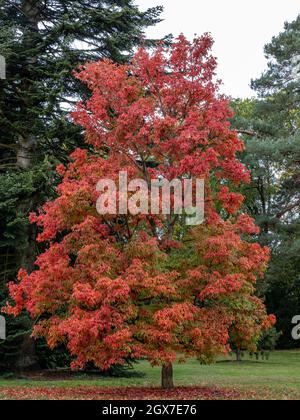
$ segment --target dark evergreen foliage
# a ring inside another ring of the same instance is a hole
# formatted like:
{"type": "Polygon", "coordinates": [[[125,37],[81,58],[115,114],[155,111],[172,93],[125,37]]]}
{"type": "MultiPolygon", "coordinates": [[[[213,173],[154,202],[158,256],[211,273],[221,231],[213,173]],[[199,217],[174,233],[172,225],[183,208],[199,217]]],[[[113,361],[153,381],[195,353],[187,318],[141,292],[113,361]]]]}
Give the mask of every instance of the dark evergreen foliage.
{"type": "Polygon", "coordinates": [[[260,94],[258,99],[232,102],[236,113],[233,123],[245,135],[246,151],[242,158],[252,171],[253,179],[252,183],[245,191],[247,198],[245,209],[256,219],[262,230],[259,239],[261,243],[270,247],[272,252],[271,264],[267,276],[267,288],[259,288],[258,293],[265,295],[269,312],[275,313],[278,319],[277,329],[282,332],[279,345],[286,348],[299,347],[300,343],[291,338],[292,318],[300,313],[300,14],[295,21],[286,24],[284,31],[272,40],[265,50],[269,63],[268,69],[258,80],[252,81],[252,87],[260,94]]]}
{"type": "MultiPolygon", "coordinates": [[[[55,185],[54,167],[56,163],[66,160],[71,150],[83,144],[80,129],[73,125],[69,117],[70,109],[79,97],[85,97],[85,89],[71,73],[81,64],[87,61],[109,58],[117,62],[125,62],[143,38],[145,29],[159,21],[162,8],[158,7],[142,12],[129,0],[0,0],[0,54],[6,58],[6,80],[0,80],[0,301],[4,302],[7,295],[6,283],[14,279],[20,266],[32,268],[38,250],[35,244],[35,229],[28,224],[28,215],[53,196],[55,185]]],[[[0,342],[0,368],[35,365],[36,361],[35,350],[27,339],[31,327],[25,314],[16,321],[8,320],[8,339],[4,342],[0,342]],[[27,351],[27,360],[23,357],[27,351]]],[[[61,365],[62,353],[58,354],[55,360],[49,356],[43,345],[39,342],[38,353],[40,364],[44,367],[50,357],[52,366],[57,361],[61,365]]]]}

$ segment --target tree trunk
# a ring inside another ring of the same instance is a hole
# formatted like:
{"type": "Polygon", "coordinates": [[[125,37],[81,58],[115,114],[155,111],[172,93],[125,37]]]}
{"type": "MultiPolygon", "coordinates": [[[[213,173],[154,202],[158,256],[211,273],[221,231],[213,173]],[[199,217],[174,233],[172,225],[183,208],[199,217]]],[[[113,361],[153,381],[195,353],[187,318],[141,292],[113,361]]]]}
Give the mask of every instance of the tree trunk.
{"type": "Polygon", "coordinates": [[[20,354],[17,360],[16,361],[16,367],[17,371],[31,371],[40,369],[40,367],[38,359],[36,355],[36,351],[34,339],[29,335],[26,335],[21,345],[20,354]]]}
{"type": "Polygon", "coordinates": [[[168,390],[170,389],[174,389],[173,374],[173,366],[171,363],[167,363],[162,366],[162,389],[168,390]]]}
{"type": "Polygon", "coordinates": [[[23,46],[25,50],[34,51],[33,56],[27,56],[24,65],[21,80],[20,90],[22,94],[20,101],[21,106],[20,111],[23,117],[28,119],[28,127],[23,127],[23,131],[19,136],[17,155],[17,167],[25,170],[29,169],[32,164],[32,159],[36,145],[37,146],[37,136],[31,132],[33,122],[34,122],[31,109],[40,105],[36,98],[36,87],[34,83],[31,79],[31,68],[37,64],[38,58],[35,48],[39,41],[39,27],[40,15],[39,2],[35,0],[23,0],[20,9],[26,20],[26,26],[23,33],[23,46]]]}
{"type": "Polygon", "coordinates": [[[31,135],[29,135],[25,138],[22,136],[19,137],[18,149],[17,154],[17,167],[21,169],[27,170],[31,167],[32,159],[34,152],[34,150],[37,144],[37,140],[35,136],[31,135]]]}
{"type": "MultiPolygon", "coordinates": [[[[19,355],[16,361],[16,368],[20,371],[27,371],[39,369],[39,363],[36,351],[35,340],[31,336],[30,332],[24,336],[24,337],[20,347],[19,355]]],[[[35,245],[37,230],[35,225],[29,225],[27,232],[27,245],[23,252],[23,254],[18,261],[19,267],[25,268],[29,274],[34,270],[34,263],[36,258],[35,245]]],[[[18,209],[21,214],[25,214],[30,209],[34,209],[36,205],[35,199],[38,203],[38,198],[36,195],[31,198],[26,198],[19,203],[18,209]]],[[[32,321],[26,317],[22,322],[22,329],[29,331],[32,329],[32,321]]]]}
{"type": "Polygon", "coordinates": [[[242,355],[241,350],[237,349],[236,354],[236,356],[237,362],[242,362],[242,355]]]}
{"type": "MultiPolygon", "coordinates": [[[[28,116],[28,125],[19,137],[17,156],[17,167],[23,170],[28,170],[32,165],[32,159],[37,142],[37,136],[31,133],[32,116],[29,111],[36,105],[35,93],[35,88],[30,77],[30,68],[36,64],[38,60],[36,53],[25,59],[23,73],[20,90],[23,92],[21,110],[23,116],[28,116]]],[[[26,26],[23,35],[23,41],[24,49],[34,50],[39,39],[40,3],[35,0],[22,0],[20,7],[22,13],[26,20],[26,26]]],[[[26,334],[20,348],[20,355],[16,363],[16,367],[20,370],[32,370],[38,368],[38,360],[36,355],[35,344],[34,340],[26,334]]],[[[26,268],[28,272],[31,272],[34,266],[35,256],[35,230],[31,225],[28,230],[28,243],[20,262],[20,266],[26,268]]],[[[25,199],[19,203],[19,207],[22,213],[26,213],[29,209],[33,209],[33,202],[36,198],[32,198],[32,203],[25,199]]]]}

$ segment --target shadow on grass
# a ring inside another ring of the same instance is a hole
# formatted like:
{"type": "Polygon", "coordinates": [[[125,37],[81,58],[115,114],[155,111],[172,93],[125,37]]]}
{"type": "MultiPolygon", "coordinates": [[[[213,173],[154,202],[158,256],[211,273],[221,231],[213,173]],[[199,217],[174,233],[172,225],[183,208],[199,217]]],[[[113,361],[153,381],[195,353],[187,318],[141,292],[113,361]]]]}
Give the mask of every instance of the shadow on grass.
{"type": "Polygon", "coordinates": [[[252,365],[259,366],[263,366],[282,365],[280,364],[282,363],[273,361],[267,360],[269,361],[261,360],[244,360],[240,361],[228,360],[220,360],[216,362],[217,366],[219,364],[232,365],[233,367],[240,366],[247,366],[245,365],[254,366],[252,365]]]}
{"type": "Polygon", "coordinates": [[[5,372],[0,375],[0,379],[9,380],[39,380],[43,381],[47,380],[51,381],[76,380],[91,380],[107,378],[116,378],[125,379],[136,378],[138,379],[143,378],[147,375],[143,372],[137,371],[133,369],[124,369],[105,372],[93,370],[74,372],[69,369],[47,370],[38,371],[18,372],[5,372]]]}

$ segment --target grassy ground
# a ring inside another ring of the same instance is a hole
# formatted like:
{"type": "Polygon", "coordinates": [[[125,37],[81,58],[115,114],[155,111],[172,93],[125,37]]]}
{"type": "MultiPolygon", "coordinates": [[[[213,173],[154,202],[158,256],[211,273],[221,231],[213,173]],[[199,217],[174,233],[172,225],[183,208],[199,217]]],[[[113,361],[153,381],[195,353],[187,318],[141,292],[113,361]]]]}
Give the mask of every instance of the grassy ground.
{"type": "MultiPolygon", "coordinates": [[[[224,389],[238,392],[242,398],[267,399],[300,399],[300,351],[289,351],[281,352],[273,352],[269,361],[256,361],[246,357],[242,363],[236,363],[229,358],[221,360],[211,366],[201,366],[197,361],[192,360],[183,365],[176,365],[174,371],[176,386],[181,387],[200,387],[212,389],[224,389]]],[[[14,390],[13,398],[16,394],[19,388],[24,394],[24,387],[28,390],[35,388],[47,388],[55,389],[60,388],[60,392],[69,388],[81,388],[87,387],[101,389],[105,388],[106,396],[109,388],[137,387],[142,388],[160,386],[160,369],[151,367],[147,362],[141,362],[136,366],[137,377],[125,378],[107,378],[91,379],[83,376],[75,379],[48,381],[43,380],[9,379],[0,379],[0,398],[4,398],[10,390],[14,390]]]]}

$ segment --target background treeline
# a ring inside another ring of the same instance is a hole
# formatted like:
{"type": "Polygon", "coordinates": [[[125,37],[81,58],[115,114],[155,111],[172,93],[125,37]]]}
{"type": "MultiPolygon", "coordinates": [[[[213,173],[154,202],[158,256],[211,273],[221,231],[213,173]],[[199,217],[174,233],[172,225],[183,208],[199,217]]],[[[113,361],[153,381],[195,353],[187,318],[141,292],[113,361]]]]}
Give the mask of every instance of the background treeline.
{"type": "MultiPolygon", "coordinates": [[[[70,120],[69,111],[79,97],[84,98],[89,94],[71,73],[78,65],[87,61],[108,58],[120,63],[129,59],[135,47],[144,42],[143,33],[146,28],[159,22],[162,8],[158,7],[141,12],[131,0],[63,0],[0,0],[0,52],[7,60],[7,80],[0,80],[0,305],[7,300],[7,283],[15,278],[19,268],[33,269],[35,258],[42,250],[35,244],[36,228],[28,224],[28,215],[54,196],[57,180],[54,169],[58,163],[67,161],[69,153],[76,147],[84,147],[82,133],[70,120]]],[[[241,157],[253,171],[253,182],[243,190],[246,196],[245,210],[255,218],[262,229],[258,241],[272,249],[272,258],[266,281],[258,286],[258,294],[265,297],[269,312],[275,313],[278,318],[277,329],[282,332],[278,346],[290,348],[300,345],[291,339],[291,318],[300,312],[300,138],[299,130],[300,117],[300,15],[293,23],[287,24],[283,33],[273,39],[266,49],[270,68],[259,80],[251,82],[258,95],[258,99],[232,101],[236,115],[232,122],[246,140],[246,151],[241,157]]],[[[48,368],[68,365],[69,356],[63,347],[52,353],[42,341],[34,342],[30,339],[31,323],[25,313],[17,319],[8,319],[8,339],[0,342],[0,370],[37,367],[48,368]]]]}
{"type": "Polygon", "coordinates": [[[277,345],[283,348],[300,347],[300,342],[291,339],[292,317],[300,313],[300,148],[300,14],[295,21],[286,24],[283,32],[273,38],[270,44],[266,45],[265,52],[268,59],[268,70],[258,79],[252,81],[252,86],[259,99],[239,100],[233,101],[233,107],[236,113],[233,124],[244,135],[247,150],[241,158],[252,171],[252,184],[243,189],[246,197],[245,211],[255,218],[262,231],[258,239],[261,244],[269,246],[272,252],[271,262],[263,285],[258,285],[258,293],[265,297],[268,311],[277,315],[277,330],[283,332],[277,345]]]}

